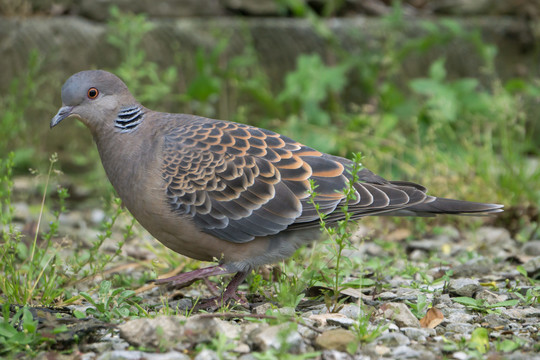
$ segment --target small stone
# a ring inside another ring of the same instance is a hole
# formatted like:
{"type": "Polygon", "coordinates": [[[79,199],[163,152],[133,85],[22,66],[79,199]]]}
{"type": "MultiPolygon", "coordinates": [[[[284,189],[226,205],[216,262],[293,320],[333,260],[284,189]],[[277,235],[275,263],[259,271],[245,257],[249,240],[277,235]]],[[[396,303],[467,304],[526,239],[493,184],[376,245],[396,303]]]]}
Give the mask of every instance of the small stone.
{"type": "Polygon", "coordinates": [[[179,334],[184,334],[183,323],[186,319],[182,317],[166,316],[159,316],[153,319],[145,318],[130,320],[119,326],[120,332],[120,336],[132,345],[151,348],[165,347],[170,348],[176,343],[181,341],[179,334]]]}
{"type": "Polygon", "coordinates": [[[468,297],[473,297],[475,293],[481,289],[481,285],[479,284],[478,280],[465,278],[460,278],[458,279],[453,279],[449,281],[448,291],[452,294],[468,297]]]}
{"type": "Polygon", "coordinates": [[[481,322],[486,323],[489,327],[496,328],[494,327],[506,326],[509,322],[509,320],[505,318],[500,316],[499,314],[493,313],[485,316],[484,317],[481,322]]]}
{"type": "Polygon", "coordinates": [[[376,297],[379,299],[383,301],[393,300],[393,299],[397,298],[397,295],[395,293],[387,291],[381,293],[376,297]]]}
{"type": "Polygon", "coordinates": [[[250,346],[244,343],[241,343],[237,345],[232,351],[238,354],[246,354],[251,352],[250,346]]]}
{"type": "Polygon", "coordinates": [[[347,330],[341,329],[335,329],[324,332],[317,337],[315,342],[318,347],[322,349],[330,350],[347,351],[347,348],[350,343],[357,342],[356,336],[351,332],[347,330]]]}
{"type": "Polygon", "coordinates": [[[435,329],[423,328],[405,327],[400,329],[405,335],[411,339],[422,343],[426,341],[428,337],[437,335],[435,329]]]}
{"type": "Polygon", "coordinates": [[[420,328],[419,320],[415,317],[409,309],[406,304],[402,303],[387,303],[380,307],[383,312],[383,316],[387,319],[394,321],[399,327],[415,327],[420,328]]]}
{"type": "Polygon", "coordinates": [[[528,275],[532,277],[533,276],[540,272],[540,256],[533,258],[529,260],[524,264],[523,263],[523,268],[527,271],[528,275]]]}
{"type": "Polygon", "coordinates": [[[457,360],[465,360],[469,359],[469,355],[467,353],[460,351],[452,354],[452,357],[457,360]]]}
{"type": "MultiPolygon", "coordinates": [[[[190,360],[189,356],[183,353],[175,351],[169,351],[171,352],[163,353],[144,353],[144,355],[143,359],[146,360],[190,360]]],[[[197,357],[194,359],[202,360],[204,360],[197,357]]],[[[207,358],[205,359],[209,360],[211,359],[207,358]]],[[[214,359],[218,360],[218,357],[214,359]]]]}
{"type": "Polygon", "coordinates": [[[391,351],[389,347],[381,345],[376,345],[374,348],[374,352],[379,356],[385,356],[385,355],[390,353],[390,351],[391,351]]]}
{"type": "Polygon", "coordinates": [[[282,339],[279,332],[286,331],[289,332],[285,340],[289,347],[289,351],[293,353],[298,353],[302,350],[303,340],[298,331],[293,330],[289,330],[289,324],[282,324],[280,325],[270,326],[260,331],[255,330],[255,335],[252,335],[254,345],[263,351],[266,351],[271,349],[278,350],[282,347],[282,339]]]}
{"type": "Polygon", "coordinates": [[[445,314],[445,318],[444,322],[447,323],[469,323],[474,321],[478,316],[473,314],[466,313],[465,311],[458,309],[448,309],[447,314],[445,314]]]}
{"type": "Polygon", "coordinates": [[[508,296],[504,295],[500,295],[492,292],[486,289],[482,289],[476,293],[475,298],[475,299],[480,300],[480,299],[484,300],[489,304],[494,304],[508,300],[508,296]]]}
{"type": "Polygon", "coordinates": [[[359,318],[361,312],[361,308],[358,305],[354,304],[347,304],[343,306],[343,308],[337,313],[342,314],[351,319],[355,320],[359,318]]]}
{"type": "Polygon", "coordinates": [[[268,310],[272,310],[273,309],[273,305],[271,303],[267,302],[268,303],[264,303],[254,308],[253,311],[255,314],[259,314],[262,315],[266,314],[268,310]]]}
{"type": "Polygon", "coordinates": [[[352,360],[353,358],[351,355],[346,352],[343,352],[335,350],[324,350],[322,353],[322,360],[352,360]]]}
{"type": "Polygon", "coordinates": [[[478,257],[472,259],[468,261],[463,264],[456,266],[452,269],[453,273],[453,277],[457,279],[460,278],[464,278],[477,277],[482,275],[486,275],[491,273],[493,266],[493,261],[485,257],[478,257]]]}
{"type": "Polygon", "coordinates": [[[101,354],[96,360],[139,360],[143,358],[144,354],[143,352],[137,351],[115,350],[111,351],[109,351],[101,354]]]}
{"type": "Polygon", "coordinates": [[[333,318],[331,318],[327,319],[327,323],[330,325],[340,326],[346,329],[347,329],[352,326],[355,322],[355,320],[345,317],[341,318],[337,317],[333,318]]]}
{"type": "Polygon", "coordinates": [[[540,256],[540,240],[533,240],[527,242],[523,245],[521,250],[525,255],[532,256],[540,256]]]}
{"type": "Polygon", "coordinates": [[[465,323],[451,323],[446,326],[446,331],[449,332],[461,334],[470,334],[476,327],[477,326],[471,324],[465,323]]]}
{"type": "Polygon", "coordinates": [[[99,225],[104,221],[106,216],[105,212],[101,209],[93,209],[90,214],[90,220],[93,225],[99,225]]]}
{"type": "Polygon", "coordinates": [[[507,318],[517,320],[523,320],[527,318],[536,318],[540,317],[540,308],[528,307],[526,308],[505,308],[501,309],[501,315],[507,318]]]}
{"type": "Polygon", "coordinates": [[[421,358],[421,352],[420,352],[409,347],[405,345],[402,345],[397,347],[393,350],[392,355],[395,359],[400,359],[417,358],[421,358]]]}
{"type": "Polygon", "coordinates": [[[383,334],[376,339],[377,344],[383,344],[389,347],[394,347],[402,345],[409,345],[410,343],[410,339],[406,336],[401,333],[397,332],[390,332],[383,334]]]}
{"type": "Polygon", "coordinates": [[[220,358],[216,352],[212,350],[208,349],[204,349],[198,353],[195,357],[194,360],[220,360],[220,358]]]}

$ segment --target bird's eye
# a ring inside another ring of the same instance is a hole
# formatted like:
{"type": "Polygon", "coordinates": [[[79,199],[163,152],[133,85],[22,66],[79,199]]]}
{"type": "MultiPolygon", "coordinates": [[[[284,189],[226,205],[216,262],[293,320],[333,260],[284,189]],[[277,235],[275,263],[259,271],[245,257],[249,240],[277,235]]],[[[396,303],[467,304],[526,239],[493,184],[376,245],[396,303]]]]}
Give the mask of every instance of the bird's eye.
{"type": "Polygon", "coordinates": [[[89,99],[94,99],[98,96],[99,92],[96,88],[93,87],[88,90],[87,95],[89,99]]]}

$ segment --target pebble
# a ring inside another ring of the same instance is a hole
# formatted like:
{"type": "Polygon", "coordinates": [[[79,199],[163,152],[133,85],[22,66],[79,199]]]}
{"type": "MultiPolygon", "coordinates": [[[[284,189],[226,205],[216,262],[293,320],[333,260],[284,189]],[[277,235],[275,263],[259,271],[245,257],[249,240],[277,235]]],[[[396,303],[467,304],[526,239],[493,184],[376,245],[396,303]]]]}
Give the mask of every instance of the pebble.
{"type": "Polygon", "coordinates": [[[335,350],[324,350],[321,356],[322,360],[353,360],[352,356],[346,352],[339,351],[335,350]]]}
{"type": "Polygon", "coordinates": [[[402,303],[385,303],[382,308],[384,318],[394,321],[397,326],[402,327],[415,327],[419,328],[420,326],[419,320],[414,316],[406,304],[402,303]]]}
{"type": "Polygon", "coordinates": [[[502,302],[508,299],[508,295],[500,295],[490,291],[486,289],[482,289],[476,293],[475,298],[476,299],[480,299],[484,300],[489,304],[495,304],[501,302],[502,302]]]}
{"type": "Polygon", "coordinates": [[[465,278],[461,278],[457,279],[453,279],[449,281],[448,291],[453,294],[460,296],[469,297],[473,297],[476,292],[482,288],[478,280],[465,278]]]}
{"type": "Polygon", "coordinates": [[[422,353],[405,345],[402,345],[397,347],[393,350],[392,354],[395,359],[404,359],[417,358],[421,358],[422,353]]]}
{"type": "Polygon", "coordinates": [[[540,272],[540,256],[533,258],[529,260],[524,264],[523,263],[523,268],[527,271],[528,275],[532,277],[533,276],[540,272]]]}
{"type": "Polygon", "coordinates": [[[529,256],[540,256],[540,240],[532,240],[523,244],[522,249],[521,247],[521,252],[529,256]]]}
{"type": "Polygon", "coordinates": [[[447,332],[457,333],[462,334],[470,334],[477,326],[471,324],[465,323],[450,323],[445,328],[447,332]]]}
{"type": "Polygon", "coordinates": [[[358,341],[356,337],[352,332],[342,329],[335,329],[326,331],[317,337],[315,342],[318,347],[324,350],[336,350],[340,351],[345,352],[350,343],[358,341]]]}
{"type": "Polygon", "coordinates": [[[220,360],[220,358],[216,352],[212,350],[208,349],[203,349],[195,356],[194,360],[220,360]]]}
{"type": "Polygon", "coordinates": [[[412,340],[414,340],[422,343],[426,342],[427,338],[431,336],[435,336],[437,334],[436,333],[435,329],[421,328],[407,327],[405,327],[400,329],[404,334],[412,340]]]}
{"type": "Polygon", "coordinates": [[[253,343],[259,350],[266,351],[271,349],[278,350],[282,347],[282,338],[280,333],[284,331],[288,333],[285,339],[290,352],[295,353],[300,353],[303,347],[303,339],[298,331],[288,329],[291,324],[287,323],[278,325],[270,326],[260,331],[256,331],[252,338],[253,343]]]}
{"type": "Polygon", "coordinates": [[[379,336],[376,340],[377,344],[383,344],[389,347],[394,347],[402,345],[409,345],[410,343],[410,339],[406,336],[401,333],[397,332],[389,332],[379,336]]]}

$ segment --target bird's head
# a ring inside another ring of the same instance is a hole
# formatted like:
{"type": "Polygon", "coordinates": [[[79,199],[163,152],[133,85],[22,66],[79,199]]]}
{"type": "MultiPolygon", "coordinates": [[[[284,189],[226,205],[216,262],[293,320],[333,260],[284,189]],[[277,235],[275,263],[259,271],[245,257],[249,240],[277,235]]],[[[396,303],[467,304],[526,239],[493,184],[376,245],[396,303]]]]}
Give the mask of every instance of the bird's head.
{"type": "Polygon", "coordinates": [[[137,104],[127,87],[117,76],[108,72],[100,70],[91,70],[77,73],[71,76],[62,87],[61,94],[63,105],[51,121],[50,126],[52,128],[66,118],[73,116],[80,119],[92,132],[96,132],[100,129],[112,127],[114,126],[113,122],[122,105],[126,105],[137,104]]]}

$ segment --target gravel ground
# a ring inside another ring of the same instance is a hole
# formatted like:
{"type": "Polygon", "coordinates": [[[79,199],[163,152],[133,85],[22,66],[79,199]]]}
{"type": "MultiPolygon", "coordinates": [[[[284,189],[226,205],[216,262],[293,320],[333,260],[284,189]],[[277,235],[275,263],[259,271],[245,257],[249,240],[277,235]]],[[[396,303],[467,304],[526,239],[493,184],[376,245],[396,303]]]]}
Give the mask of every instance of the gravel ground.
{"type": "MultiPolygon", "coordinates": [[[[69,324],[69,330],[58,343],[63,345],[57,350],[40,354],[41,359],[147,359],[154,360],[177,359],[304,359],[473,359],[478,358],[501,359],[527,359],[540,358],[539,334],[540,324],[539,285],[535,279],[540,273],[540,238],[534,238],[527,242],[516,241],[520,234],[512,234],[503,227],[485,225],[473,230],[463,231],[451,226],[440,227],[436,234],[414,239],[407,228],[394,224],[392,230],[371,237],[384,238],[405,254],[391,264],[394,269],[416,268],[421,269],[411,275],[405,269],[401,275],[383,275],[372,287],[343,291],[344,306],[337,312],[331,314],[321,297],[304,297],[296,308],[282,307],[259,294],[246,294],[249,306],[237,306],[209,314],[169,315],[127,320],[109,324],[90,317],[80,320],[68,314],[54,315],[69,324]],[[427,305],[414,313],[414,305],[424,298],[427,305]],[[362,314],[369,314],[369,323],[358,323],[362,314]],[[359,342],[361,330],[365,340],[375,333],[371,341],[359,342]],[[446,274],[446,281],[432,282],[446,274]],[[75,351],[60,351],[62,347],[75,351]]],[[[144,305],[152,305],[157,315],[163,307],[164,299],[168,300],[168,308],[178,310],[175,314],[185,314],[198,296],[209,296],[208,287],[202,282],[185,289],[177,290],[147,285],[138,289],[144,305]]],[[[135,278],[141,261],[156,261],[156,241],[138,229],[136,235],[123,247],[123,255],[110,265],[114,272],[127,272],[135,278]]],[[[106,216],[99,207],[69,212],[61,217],[60,230],[64,241],[84,241],[98,233],[97,226],[106,216]]],[[[365,241],[346,253],[347,257],[373,258],[386,256],[387,250],[382,242],[365,241]]],[[[17,225],[23,230],[35,220],[30,206],[23,202],[15,203],[17,225]]],[[[93,281],[79,283],[76,289],[86,291],[101,280],[94,277],[93,281]]],[[[116,235],[105,243],[101,251],[115,251],[116,235]]],[[[83,312],[89,305],[86,301],[69,307],[83,312]]],[[[370,232],[362,222],[357,239],[370,232]]],[[[310,295],[318,289],[306,289],[310,295]]],[[[65,255],[69,256],[69,247],[65,247],[65,255]]],[[[47,327],[47,321],[42,321],[42,326],[47,327]]]]}

